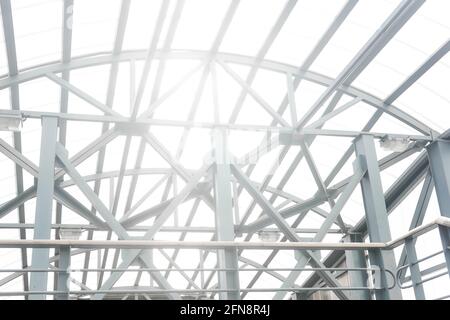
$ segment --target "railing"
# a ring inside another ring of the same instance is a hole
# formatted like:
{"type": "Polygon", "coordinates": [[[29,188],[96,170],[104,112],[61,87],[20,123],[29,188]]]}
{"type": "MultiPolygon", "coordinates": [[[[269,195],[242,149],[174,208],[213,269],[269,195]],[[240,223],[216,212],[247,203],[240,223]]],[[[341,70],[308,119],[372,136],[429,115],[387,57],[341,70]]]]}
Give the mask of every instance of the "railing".
{"type": "MultiPolygon", "coordinates": [[[[450,218],[439,218],[429,223],[423,225],[388,243],[354,243],[350,242],[334,243],[310,242],[253,242],[213,241],[209,242],[177,241],[116,240],[112,241],[84,240],[0,240],[0,248],[58,248],[70,253],[69,248],[80,248],[95,249],[106,248],[139,249],[171,248],[182,249],[198,249],[208,251],[229,248],[251,250],[369,250],[391,250],[403,244],[407,250],[408,264],[400,267],[395,270],[381,269],[376,266],[365,268],[270,268],[254,266],[243,268],[186,268],[158,268],[103,269],[73,268],[59,269],[55,268],[45,269],[1,269],[0,273],[16,273],[45,272],[63,275],[66,281],[71,281],[70,277],[72,273],[81,272],[181,272],[262,272],[275,273],[279,271],[328,272],[345,272],[358,271],[365,272],[373,278],[380,279],[382,273],[386,278],[391,278],[388,284],[381,285],[381,281],[371,281],[365,286],[315,287],[265,288],[250,288],[228,289],[214,287],[210,288],[177,289],[132,289],[122,290],[118,289],[104,290],[70,290],[68,283],[64,290],[44,291],[26,291],[0,292],[0,296],[26,296],[37,294],[63,296],[67,297],[71,295],[82,296],[100,294],[166,294],[170,293],[187,294],[196,294],[228,292],[232,291],[247,292],[271,292],[286,291],[291,292],[334,291],[357,291],[364,290],[373,292],[379,290],[392,290],[396,285],[403,289],[414,287],[417,299],[424,299],[422,284],[450,273],[448,266],[449,249],[450,243],[443,243],[444,250],[439,251],[421,259],[415,258],[415,251],[411,251],[413,239],[438,227],[443,230],[450,230],[450,218]],[[418,268],[418,264],[443,253],[445,254],[446,264],[439,265],[440,270],[447,267],[446,271],[425,279],[421,278],[422,274],[418,268]],[[411,277],[402,278],[401,274],[406,268],[411,268],[411,277]],[[405,284],[410,280],[412,284],[405,284]]],[[[449,298],[445,295],[442,299],[449,298]]]]}
{"type": "MultiPolygon", "coordinates": [[[[163,268],[150,268],[128,269],[119,268],[111,269],[80,268],[72,269],[33,269],[29,268],[25,269],[0,269],[0,273],[19,272],[29,273],[34,272],[63,273],[69,276],[73,273],[80,272],[142,272],[163,272],[167,271],[176,272],[187,272],[191,271],[210,272],[230,271],[245,272],[254,272],[261,271],[265,272],[286,271],[302,271],[309,272],[322,271],[339,272],[360,271],[372,273],[376,279],[380,277],[375,274],[382,272],[379,268],[269,268],[253,267],[251,268],[181,268],[177,269],[163,268]]],[[[109,290],[89,290],[75,291],[71,290],[63,291],[32,291],[0,292],[0,296],[23,296],[33,294],[60,295],[64,294],[81,295],[79,296],[91,295],[100,293],[105,294],[111,293],[118,294],[153,294],[176,293],[184,294],[193,293],[208,293],[231,292],[231,289],[226,289],[208,288],[206,289],[180,289],[166,290],[152,289],[142,290],[138,289],[122,290],[113,289],[109,290]]],[[[342,287],[327,288],[313,287],[309,288],[305,287],[281,288],[243,288],[238,290],[241,292],[266,292],[289,291],[331,291],[342,290],[346,291],[373,290],[384,290],[387,288],[375,286],[359,287],[342,286],[342,287]]],[[[396,286],[395,274],[389,270],[384,270],[392,279],[391,284],[387,287],[388,291],[396,286]]]]}
{"type": "MultiPolygon", "coordinates": [[[[405,265],[398,268],[396,274],[397,283],[401,289],[406,289],[411,288],[418,284],[422,284],[448,274],[447,270],[434,275],[425,279],[423,279],[418,283],[414,284],[411,277],[401,277],[402,271],[407,269],[414,265],[416,265],[444,253],[442,249],[441,251],[437,252],[415,261],[405,265]],[[412,283],[404,285],[408,282],[412,283]]],[[[427,269],[429,271],[427,273],[421,272],[422,275],[429,273],[433,273],[439,270],[444,269],[448,269],[445,263],[440,264],[427,269]]]]}

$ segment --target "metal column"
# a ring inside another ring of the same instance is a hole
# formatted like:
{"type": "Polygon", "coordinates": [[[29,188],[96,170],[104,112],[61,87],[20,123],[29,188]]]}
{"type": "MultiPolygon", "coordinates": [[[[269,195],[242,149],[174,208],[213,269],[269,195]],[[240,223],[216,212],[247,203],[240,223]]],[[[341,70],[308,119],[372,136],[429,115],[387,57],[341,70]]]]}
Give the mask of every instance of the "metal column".
{"type": "Polygon", "coordinates": [[[69,296],[70,282],[69,284],[70,275],[69,271],[71,258],[70,251],[70,246],[64,246],[59,249],[59,269],[67,270],[64,272],[59,272],[58,275],[57,287],[57,291],[64,291],[64,294],[59,294],[55,296],[55,300],[69,300],[69,296]]]}
{"type": "MultiPolygon", "coordinates": [[[[58,119],[51,117],[44,117],[42,120],[42,128],[40,158],[39,171],[37,185],[37,193],[34,234],[34,239],[50,239],[54,184],[55,156],[57,133],[58,119]]],[[[49,248],[34,248],[32,254],[32,269],[47,269],[49,266],[49,248]]],[[[30,291],[47,291],[48,272],[32,272],[30,278],[30,291]]],[[[45,299],[47,295],[41,294],[30,294],[30,299],[45,299]]]]}
{"type": "MultiPolygon", "coordinates": [[[[215,206],[215,214],[217,238],[218,241],[234,241],[234,228],[232,206],[230,162],[227,146],[227,141],[226,132],[220,128],[212,132],[215,167],[214,178],[215,206]]],[[[218,272],[220,289],[233,290],[220,293],[220,298],[225,300],[236,299],[240,298],[239,288],[238,261],[237,253],[236,249],[218,249],[218,262],[219,268],[228,268],[235,269],[235,271],[222,271],[218,272]]]]}
{"type": "MultiPolygon", "coordinates": [[[[367,264],[364,250],[345,250],[346,262],[346,266],[349,268],[367,268],[367,264]]],[[[367,271],[348,271],[349,286],[354,287],[367,287],[368,281],[368,276],[367,271]]],[[[371,296],[369,290],[355,290],[349,292],[350,299],[355,300],[370,300],[371,296]]],[[[363,242],[362,236],[359,234],[350,234],[345,237],[345,242],[363,242]]]]}
{"type": "MultiPolygon", "coordinates": [[[[442,216],[450,218],[450,141],[442,140],[438,140],[429,145],[427,149],[430,167],[434,182],[440,210],[442,216]]],[[[440,225],[439,229],[448,271],[450,277],[450,229],[440,225]]]]}
{"type": "MultiPolygon", "coordinates": [[[[366,167],[367,171],[361,180],[361,185],[369,236],[371,242],[387,242],[391,240],[390,230],[387,211],[382,187],[380,173],[373,136],[363,134],[355,138],[354,142],[356,155],[359,159],[361,165],[366,167]]],[[[369,256],[372,264],[377,265],[382,270],[388,269],[395,273],[396,267],[395,257],[393,251],[383,250],[369,250],[369,256]]],[[[402,299],[401,290],[397,286],[390,290],[376,290],[376,299],[402,299]]],[[[389,285],[385,272],[381,271],[380,286],[386,289],[389,285]]]]}
{"type": "Polygon", "coordinates": [[[431,143],[427,148],[429,162],[436,190],[439,205],[442,216],[450,218],[450,141],[441,140],[431,143]]]}
{"type": "Polygon", "coordinates": [[[439,230],[443,248],[443,250],[447,266],[447,270],[450,278],[450,228],[442,226],[439,226],[439,230]]]}

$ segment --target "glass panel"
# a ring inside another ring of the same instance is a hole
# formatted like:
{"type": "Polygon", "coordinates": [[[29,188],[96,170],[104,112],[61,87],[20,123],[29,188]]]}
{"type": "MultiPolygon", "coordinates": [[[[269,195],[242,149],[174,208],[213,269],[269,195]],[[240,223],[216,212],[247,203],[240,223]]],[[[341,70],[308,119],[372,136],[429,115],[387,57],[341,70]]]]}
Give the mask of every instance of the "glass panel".
{"type": "Polygon", "coordinates": [[[271,1],[247,0],[241,2],[238,8],[220,49],[225,52],[230,52],[253,56],[256,55],[263,44],[277,18],[283,9],[286,1],[271,1]],[[257,9],[257,14],[254,13],[257,9]]]}
{"type": "MultiPolygon", "coordinates": [[[[364,88],[370,92],[385,98],[391,93],[412,73],[420,66],[440,47],[449,40],[450,32],[450,23],[448,21],[439,21],[439,16],[435,19],[428,16],[433,12],[432,8],[435,8],[436,3],[432,2],[426,2],[419,10],[396,35],[387,45],[359,77],[355,80],[355,85],[364,88]]],[[[450,12],[450,2],[441,3],[441,7],[442,11],[450,12]]],[[[439,85],[440,82],[435,82],[434,84],[439,85]]]]}
{"type": "Polygon", "coordinates": [[[113,47],[119,14],[120,4],[120,0],[104,0],[90,1],[85,0],[81,1],[75,1],[73,11],[73,34],[72,55],[75,56],[104,51],[111,51],[113,47]]]}
{"type": "Polygon", "coordinates": [[[191,49],[206,50],[210,49],[216,36],[229,5],[229,1],[190,0],[192,1],[187,1],[182,12],[172,47],[175,49],[191,49]]]}
{"type": "Polygon", "coordinates": [[[127,22],[123,46],[123,50],[147,49],[154,31],[154,27],[158,16],[161,4],[161,1],[136,0],[132,0],[129,11],[129,17],[127,22]]]}
{"type": "Polygon", "coordinates": [[[300,66],[312,50],[340,10],[346,2],[345,0],[333,1],[321,0],[319,1],[299,1],[294,8],[282,29],[274,42],[267,55],[267,59],[284,62],[300,66]]]}
{"type": "Polygon", "coordinates": [[[62,1],[55,0],[49,1],[41,1],[26,0],[22,1],[11,1],[17,54],[18,66],[20,69],[50,61],[60,60],[61,54],[62,1]]]}
{"type": "Polygon", "coordinates": [[[370,38],[395,9],[400,1],[379,0],[381,1],[359,1],[355,7],[330,41],[327,47],[325,48],[311,68],[311,70],[319,72],[333,77],[337,76],[367,42],[370,38]]]}

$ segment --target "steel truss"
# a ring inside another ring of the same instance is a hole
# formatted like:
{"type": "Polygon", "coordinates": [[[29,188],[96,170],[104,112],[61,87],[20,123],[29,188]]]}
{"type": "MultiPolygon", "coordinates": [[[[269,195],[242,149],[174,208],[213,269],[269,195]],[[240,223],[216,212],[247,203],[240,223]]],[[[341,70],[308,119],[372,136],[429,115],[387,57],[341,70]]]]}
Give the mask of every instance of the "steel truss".
{"type": "MultiPolygon", "coordinates": [[[[131,1],[122,0],[113,51],[88,56],[71,57],[72,29],[63,27],[61,60],[18,71],[15,43],[13,14],[9,0],[0,0],[9,74],[0,78],[0,90],[10,90],[11,110],[0,110],[0,117],[13,116],[42,120],[41,153],[38,165],[21,153],[21,132],[13,133],[13,146],[0,138],[0,151],[15,164],[17,195],[0,206],[0,219],[17,211],[19,223],[0,223],[0,229],[16,229],[20,231],[20,240],[0,240],[0,247],[21,249],[22,269],[0,270],[11,274],[0,279],[0,288],[21,276],[24,290],[0,294],[8,296],[23,296],[30,299],[111,298],[115,293],[125,299],[131,297],[181,299],[186,297],[232,299],[242,299],[252,292],[272,292],[274,299],[284,299],[288,293],[296,293],[295,298],[307,298],[318,291],[330,291],[339,299],[401,299],[403,285],[410,280],[417,299],[425,299],[424,277],[432,272],[450,268],[450,200],[449,132],[439,133],[395,106],[394,102],[450,50],[450,40],[444,44],[384,100],[353,86],[353,82],[423,4],[425,0],[404,0],[335,79],[308,70],[359,1],[349,0],[339,13],[301,66],[294,66],[264,59],[297,2],[293,0],[287,2],[255,57],[220,52],[220,46],[239,6],[239,0],[231,1],[212,46],[208,51],[172,50],[171,45],[186,1],[177,0],[172,15],[168,17],[170,0],[162,2],[148,50],[122,51],[131,1]],[[20,107],[20,85],[39,78],[58,84],[60,91],[60,112],[37,112],[20,107]],[[197,73],[201,76],[185,122],[154,118],[155,111],[197,73]],[[318,136],[354,139],[327,177],[321,176],[311,149],[318,136]],[[110,65],[107,94],[104,103],[71,83],[70,74],[73,70],[90,68],[100,65],[110,65]],[[193,128],[200,128],[211,134],[211,151],[199,170],[188,170],[181,161],[188,135],[193,128]],[[388,215],[423,181],[422,189],[407,235],[395,240],[391,239],[388,215]],[[132,85],[130,115],[125,116],[112,109],[120,64],[130,64],[131,78],[135,78],[136,61],[144,61],[141,79],[132,85]],[[437,226],[446,263],[421,271],[415,247],[416,238],[437,226]],[[252,85],[260,69],[284,75],[286,79],[286,92],[279,106],[271,106],[252,85]],[[357,131],[324,129],[324,125],[342,112],[356,107],[360,102],[375,108],[372,117],[357,131]],[[102,124],[101,134],[75,155],[66,149],[67,127],[68,122],[102,124]],[[315,180],[317,192],[307,200],[282,190],[303,159],[315,180]],[[221,119],[217,78],[218,68],[239,85],[241,91],[229,119],[221,119]],[[244,156],[236,159],[227,146],[227,131],[244,130],[265,133],[265,138],[244,156]],[[295,92],[303,80],[325,87],[324,92],[304,114],[297,114],[295,92]],[[197,61],[197,66],[175,81],[168,91],[162,93],[161,86],[167,64],[174,60],[197,61]],[[354,226],[345,222],[340,213],[360,184],[364,203],[364,218],[354,226]],[[272,121],[266,125],[236,124],[238,117],[250,96],[272,121]],[[183,128],[183,134],[174,155],[151,131],[158,126],[183,128]],[[198,107],[209,77],[212,83],[214,122],[196,122],[198,107]],[[387,138],[408,140],[407,150],[378,159],[374,141],[387,138]],[[412,156],[412,163],[385,193],[382,188],[380,172],[412,156]],[[374,132],[372,128],[383,115],[392,116],[416,133],[408,135],[391,132],[374,132]],[[109,156],[107,147],[120,137],[125,137],[120,167],[113,171],[104,171],[105,158],[109,156]],[[261,182],[252,179],[256,159],[268,153],[277,153],[277,159],[261,182]],[[103,114],[99,115],[69,113],[69,93],[76,96],[103,114]],[[422,225],[430,197],[435,187],[442,218],[428,224],[422,225]],[[52,231],[68,228],[88,230],[87,240],[74,241],[60,240],[58,231],[52,240],[52,231]],[[147,168],[142,159],[147,148],[152,149],[166,161],[170,168],[147,168]],[[216,217],[214,226],[197,227],[190,225],[202,206],[216,217]],[[140,199],[134,197],[141,177],[163,175],[140,199]],[[277,186],[271,186],[273,177],[291,150],[299,150],[277,186]],[[154,62],[158,62],[149,107],[141,111],[143,97],[154,62]],[[196,268],[185,268],[180,265],[179,253],[187,249],[197,249],[196,268]],[[273,243],[255,242],[256,236],[260,231],[282,233],[281,240],[273,243]],[[165,189],[161,201],[152,207],[143,208],[142,204],[162,185],[165,189]],[[181,205],[193,203],[185,225],[171,224],[170,219],[177,221],[181,205]],[[96,172],[83,176],[77,167],[97,155],[96,172]],[[295,264],[288,268],[273,267],[287,249],[295,258],[295,264]],[[25,203],[36,198],[34,223],[25,223],[25,203]],[[124,274],[136,272],[135,284],[128,287],[114,287],[124,274]],[[322,225],[317,228],[299,227],[304,219],[311,216],[321,217],[322,225]],[[86,220],[85,224],[70,225],[62,223],[62,215],[78,215],[86,220]],[[335,179],[347,163],[352,163],[354,174],[340,181],[335,179]],[[132,141],[140,141],[134,165],[130,168],[129,154],[132,141]],[[249,258],[248,251],[257,249],[266,251],[264,262],[249,258]],[[89,208],[69,192],[74,186],[89,200],[89,208]],[[210,234],[210,242],[187,241],[191,234],[210,234]],[[157,241],[159,235],[170,232],[179,234],[178,241],[157,241]],[[246,65],[250,71],[245,79],[233,70],[234,65],[246,65]],[[277,283],[278,287],[264,288],[259,287],[267,275],[277,283]],[[101,185],[110,180],[109,200],[100,195],[101,185]],[[34,177],[34,184],[25,189],[23,175],[24,171],[34,177]],[[71,268],[71,260],[83,256],[83,268],[71,268]],[[154,260],[157,253],[168,263],[166,268],[156,266],[154,260]],[[251,197],[250,204],[244,209],[239,203],[246,193],[251,197]],[[342,242],[326,243],[329,235],[341,235],[342,242]],[[91,271],[97,274],[96,287],[88,287],[91,271]],[[404,248],[397,263],[392,248],[404,248]],[[92,254],[98,254],[98,267],[92,268],[92,254]],[[26,229],[34,229],[34,239],[26,239],[26,229]],[[144,273],[151,278],[150,287],[141,281],[144,273]],[[242,274],[249,272],[252,276],[248,282],[242,281],[242,274]],[[123,212],[118,202],[127,192],[123,212]],[[48,279],[51,273],[55,273],[52,291],[48,279]],[[177,273],[183,280],[174,282],[170,276],[177,273]],[[342,274],[349,277],[348,287],[343,284],[342,274]],[[123,180],[128,177],[132,178],[127,190],[123,180]],[[166,23],[168,28],[164,39],[161,31],[166,23]],[[323,250],[332,250],[326,257],[320,256],[323,250]],[[73,274],[76,270],[82,274],[78,281],[73,274]],[[351,97],[350,102],[342,103],[343,97],[351,97]],[[71,290],[70,281],[80,289],[71,290]],[[107,240],[98,241],[99,233],[107,240]],[[204,266],[212,260],[213,267],[204,266]]],[[[64,22],[76,7],[73,0],[65,0],[63,8],[64,22]]]]}

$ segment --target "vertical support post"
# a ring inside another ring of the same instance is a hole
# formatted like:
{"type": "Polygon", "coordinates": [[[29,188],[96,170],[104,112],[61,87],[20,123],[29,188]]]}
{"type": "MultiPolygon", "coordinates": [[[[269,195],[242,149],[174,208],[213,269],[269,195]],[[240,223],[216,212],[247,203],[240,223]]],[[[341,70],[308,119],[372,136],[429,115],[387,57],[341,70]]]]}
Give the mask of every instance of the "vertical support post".
{"type": "Polygon", "coordinates": [[[71,257],[70,252],[70,246],[64,246],[59,249],[59,269],[67,270],[63,272],[58,272],[57,291],[64,291],[64,294],[59,294],[55,296],[55,300],[68,300],[69,298],[70,283],[69,282],[70,274],[69,270],[71,257]]]}
{"type": "MultiPolygon", "coordinates": [[[[434,182],[440,210],[442,216],[450,218],[450,168],[449,164],[450,158],[450,141],[439,140],[434,142],[427,147],[428,156],[432,175],[434,182]]],[[[447,269],[450,277],[450,229],[441,225],[439,229],[444,253],[447,265],[447,269]]]]}
{"type": "Polygon", "coordinates": [[[425,300],[425,296],[424,289],[422,283],[422,279],[417,257],[415,246],[414,242],[412,238],[408,238],[405,242],[405,247],[409,264],[411,279],[413,286],[415,294],[416,300],[425,300]]]}
{"type": "MultiPolygon", "coordinates": [[[[40,155],[39,171],[37,185],[37,194],[35,220],[34,235],[34,239],[50,239],[54,184],[55,156],[58,123],[58,119],[53,117],[42,117],[42,129],[40,155]]],[[[35,248],[32,252],[32,269],[48,269],[49,265],[49,248],[35,248]]],[[[30,278],[30,292],[37,291],[47,291],[48,272],[32,272],[30,278]]],[[[30,294],[30,299],[39,300],[47,299],[45,294],[30,294]]]]}
{"type": "MultiPolygon", "coordinates": [[[[345,250],[346,266],[349,268],[367,268],[366,258],[363,250],[345,250]]],[[[367,287],[368,280],[368,276],[367,271],[348,271],[348,275],[349,283],[351,287],[367,287]]],[[[369,290],[355,290],[350,292],[350,299],[355,300],[370,300],[371,296],[369,290]]],[[[362,236],[359,234],[349,234],[343,239],[347,242],[363,242],[362,236]]]]}
{"type": "MultiPolygon", "coordinates": [[[[215,210],[216,232],[218,241],[234,241],[234,228],[232,207],[230,162],[227,144],[226,132],[222,129],[214,129],[212,133],[215,167],[214,178],[215,206],[215,210]]],[[[227,271],[218,271],[220,289],[232,290],[231,291],[221,292],[218,297],[223,300],[236,300],[240,298],[238,268],[238,260],[237,251],[235,248],[229,249],[218,249],[218,262],[219,268],[234,269],[227,271]]]]}
{"type": "Polygon", "coordinates": [[[447,266],[447,270],[450,278],[450,228],[443,226],[439,226],[439,230],[443,248],[443,250],[447,266]]]}
{"type": "MultiPolygon", "coordinates": [[[[372,242],[389,242],[391,238],[388,216],[382,187],[380,173],[373,136],[361,134],[354,141],[356,155],[359,159],[361,165],[367,169],[366,173],[361,180],[361,186],[369,237],[372,242]]],[[[369,256],[372,264],[377,265],[381,270],[381,281],[380,286],[385,289],[376,291],[376,298],[379,300],[388,300],[392,299],[397,300],[402,299],[401,290],[397,286],[390,290],[387,289],[389,285],[387,275],[382,271],[388,269],[394,273],[396,269],[395,257],[392,250],[369,250],[369,256]]]]}
{"type": "Polygon", "coordinates": [[[435,141],[428,146],[427,149],[430,167],[435,186],[439,206],[442,216],[450,218],[450,168],[449,164],[450,158],[450,141],[435,141]]]}

